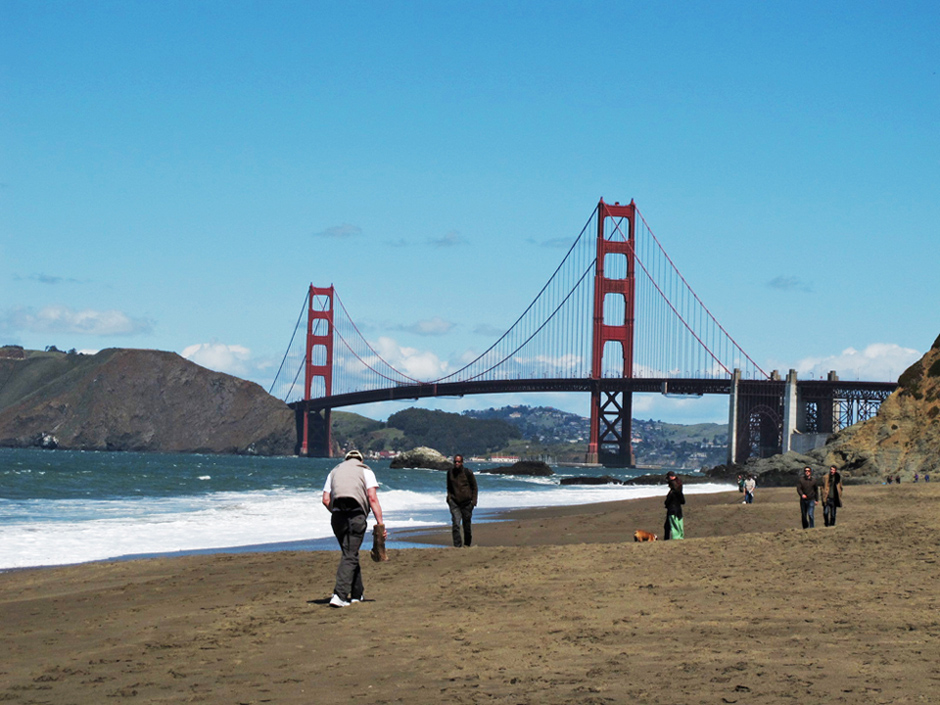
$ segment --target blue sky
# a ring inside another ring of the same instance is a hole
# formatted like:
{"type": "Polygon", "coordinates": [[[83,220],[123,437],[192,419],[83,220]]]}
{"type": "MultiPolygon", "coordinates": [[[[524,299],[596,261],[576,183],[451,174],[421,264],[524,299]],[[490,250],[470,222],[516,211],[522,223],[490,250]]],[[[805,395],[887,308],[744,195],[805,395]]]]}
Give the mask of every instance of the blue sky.
{"type": "MultiPolygon", "coordinates": [[[[492,342],[475,330],[505,330],[545,282],[599,200],[634,200],[692,287],[742,346],[764,369],[797,369],[803,379],[835,368],[843,378],[893,379],[928,349],[940,331],[940,231],[940,6],[932,2],[173,2],[43,2],[0,0],[0,343],[92,351],[115,346],[176,350],[202,364],[268,385],[291,336],[308,284],[334,285],[367,336],[391,338],[398,356],[443,365],[492,342]]],[[[678,401],[646,396],[635,401],[635,416],[678,421],[724,421],[725,400],[678,401]]],[[[435,405],[454,410],[522,401],[588,413],[582,395],[443,400],[435,405]]],[[[400,406],[351,409],[382,418],[400,406]]]]}

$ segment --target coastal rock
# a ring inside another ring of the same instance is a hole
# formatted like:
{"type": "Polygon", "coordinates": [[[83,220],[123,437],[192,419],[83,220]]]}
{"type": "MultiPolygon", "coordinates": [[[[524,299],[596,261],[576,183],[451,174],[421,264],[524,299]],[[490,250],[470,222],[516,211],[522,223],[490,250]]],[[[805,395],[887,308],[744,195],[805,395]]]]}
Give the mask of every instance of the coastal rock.
{"type": "MultiPolygon", "coordinates": [[[[654,474],[648,474],[628,479],[623,481],[623,485],[667,485],[666,472],[654,474]]],[[[677,473],[677,477],[685,484],[695,484],[700,483],[715,482],[716,480],[705,475],[689,475],[677,473]]]]}
{"type": "Polygon", "coordinates": [[[554,474],[550,467],[545,463],[541,461],[518,461],[510,466],[501,466],[478,471],[487,474],[515,475],[528,476],[550,476],[554,474]]]}
{"type": "Polygon", "coordinates": [[[174,353],[151,350],[107,349],[93,355],[73,353],[27,351],[22,358],[0,357],[0,379],[7,380],[0,390],[0,447],[53,447],[78,450],[120,450],[160,452],[246,453],[251,451],[264,455],[291,455],[296,449],[296,425],[293,411],[287,405],[266,393],[259,385],[202,367],[174,353]]]}
{"type": "Polygon", "coordinates": [[[425,446],[421,446],[411,450],[401,453],[391,461],[390,468],[394,469],[413,468],[419,468],[439,470],[449,470],[453,467],[453,463],[437,450],[425,446]]]}
{"type": "Polygon", "coordinates": [[[765,459],[751,459],[743,466],[719,466],[706,472],[713,479],[734,480],[739,472],[756,474],[759,486],[794,485],[803,467],[809,465],[819,477],[833,464],[839,469],[846,483],[881,483],[886,475],[899,476],[905,481],[910,481],[915,473],[937,473],[940,468],[940,336],[928,352],[900,376],[897,390],[884,401],[875,417],[832,434],[824,446],[802,455],[789,453],[765,459]]]}
{"type": "Polygon", "coordinates": [[[621,480],[610,476],[583,476],[579,477],[561,478],[560,485],[603,485],[608,484],[621,485],[625,483],[621,480]]]}

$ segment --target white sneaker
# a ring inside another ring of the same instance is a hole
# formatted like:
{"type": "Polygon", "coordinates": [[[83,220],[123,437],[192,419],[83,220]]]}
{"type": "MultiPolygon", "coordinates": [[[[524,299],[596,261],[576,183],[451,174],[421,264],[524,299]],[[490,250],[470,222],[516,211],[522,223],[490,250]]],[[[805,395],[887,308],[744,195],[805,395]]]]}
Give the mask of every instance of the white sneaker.
{"type": "Polygon", "coordinates": [[[350,603],[352,604],[359,603],[364,601],[364,596],[357,597],[359,598],[354,597],[350,599],[350,603]]]}
{"type": "Polygon", "coordinates": [[[344,600],[334,593],[330,601],[330,606],[337,608],[345,607],[350,605],[350,603],[344,600]]]}

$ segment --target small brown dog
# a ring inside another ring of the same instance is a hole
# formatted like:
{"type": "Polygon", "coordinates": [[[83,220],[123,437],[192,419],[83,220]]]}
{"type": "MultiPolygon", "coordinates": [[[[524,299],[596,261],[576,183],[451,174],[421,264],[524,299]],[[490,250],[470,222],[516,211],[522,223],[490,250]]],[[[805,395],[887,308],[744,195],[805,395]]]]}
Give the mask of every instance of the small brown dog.
{"type": "Polygon", "coordinates": [[[634,542],[647,542],[659,540],[658,539],[657,535],[646,531],[641,530],[637,530],[634,534],[634,542]]]}

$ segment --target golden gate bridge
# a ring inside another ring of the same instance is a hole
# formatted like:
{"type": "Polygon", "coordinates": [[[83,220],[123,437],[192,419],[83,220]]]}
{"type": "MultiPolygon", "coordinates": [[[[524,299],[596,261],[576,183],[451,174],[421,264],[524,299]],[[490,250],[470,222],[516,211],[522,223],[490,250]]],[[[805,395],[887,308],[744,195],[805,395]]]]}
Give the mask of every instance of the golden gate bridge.
{"type": "Polygon", "coordinates": [[[333,408],[384,401],[515,392],[582,392],[591,394],[590,436],[585,462],[624,467],[636,464],[632,449],[632,394],[637,393],[684,395],[724,394],[729,396],[729,463],[793,449],[795,441],[818,437],[871,416],[897,385],[881,382],[842,382],[831,372],[827,380],[798,380],[793,370],[783,380],[776,371],[765,372],[726,331],[686,281],[634,203],[610,205],[601,199],[554,272],[514,323],[486,349],[463,366],[434,379],[417,379],[392,366],[358,328],[334,287],[309,287],[292,338],[270,391],[291,405],[297,416],[298,454],[330,456],[330,413],[333,408]]]}

